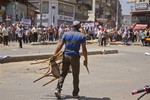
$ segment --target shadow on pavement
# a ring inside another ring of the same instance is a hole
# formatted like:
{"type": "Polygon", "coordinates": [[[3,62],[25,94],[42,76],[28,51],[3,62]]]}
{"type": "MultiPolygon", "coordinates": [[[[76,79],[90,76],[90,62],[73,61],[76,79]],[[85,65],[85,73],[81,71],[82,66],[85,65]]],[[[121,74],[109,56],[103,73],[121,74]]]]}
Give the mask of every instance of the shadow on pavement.
{"type": "Polygon", "coordinates": [[[93,97],[81,96],[78,98],[71,97],[73,96],[71,95],[62,94],[61,99],[57,99],[54,95],[55,94],[49,94],[51,95],[46,95],[42,98],[40,99],[45,100],[71,100],[69,99],[78,100],[112,100],[108,97],[104,97],[100,98],[93,97]]]}

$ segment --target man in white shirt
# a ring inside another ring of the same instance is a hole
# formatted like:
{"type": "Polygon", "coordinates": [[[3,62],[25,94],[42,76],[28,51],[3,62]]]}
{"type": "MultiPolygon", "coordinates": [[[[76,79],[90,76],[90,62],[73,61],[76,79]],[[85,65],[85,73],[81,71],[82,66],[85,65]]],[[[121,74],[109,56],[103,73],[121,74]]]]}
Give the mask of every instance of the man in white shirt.
{"type": "Polygon", "coordinates": [[[59,36],[59,40],[61,40],[62,36],[63,35],[65,31],[65,27],[62,25],[61,24],[58,30],[59,36]]]}
{"type": "Polygon", "coordinates": [[[3,41],[4,45],[8,45],[8,36],[9,36],[7,27],[6,26],[5,24],[2,29],[3,37],[3,41]]]}
{"type": "Polygon", "coordinates": [[[16,32],[18,36],[19,47],[22,48],[22,42],[23,32],[21,24],[17,29],[16,32]]]}

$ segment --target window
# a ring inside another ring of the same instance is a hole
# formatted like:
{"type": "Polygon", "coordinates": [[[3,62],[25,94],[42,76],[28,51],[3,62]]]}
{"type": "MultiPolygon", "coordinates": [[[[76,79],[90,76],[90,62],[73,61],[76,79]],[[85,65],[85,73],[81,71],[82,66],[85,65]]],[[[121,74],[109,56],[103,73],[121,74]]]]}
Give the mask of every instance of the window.
{"type": "Polygon", "coordinates": [[[145,0],[140,0],[140,2],[145,2],[145,0]]]}
{"type": "Polygon", "coordinates": [[[39,9],[40,9],[40,3],[38,2],[30,2],[39,9]]]}
{"type": "Polygon", "coordinates": [[[47,14],[49,13],[49,2],[45,1],[44,3],[43,1],[42,8],[42,13],[47,14]]]}
{"type": "Polygon", "coordinates": [[[64,4],[63,3],[59,3],[58,5],[59,9],[58,7],[58,13],[63,15],[72,16],[73,16],[74,8],[73,6],[64,4]]]}
{"type": "Polygon", "coordinates": [[[110,4],[110,0],[105,0],[107,1],[105,2],[110,4]]]}

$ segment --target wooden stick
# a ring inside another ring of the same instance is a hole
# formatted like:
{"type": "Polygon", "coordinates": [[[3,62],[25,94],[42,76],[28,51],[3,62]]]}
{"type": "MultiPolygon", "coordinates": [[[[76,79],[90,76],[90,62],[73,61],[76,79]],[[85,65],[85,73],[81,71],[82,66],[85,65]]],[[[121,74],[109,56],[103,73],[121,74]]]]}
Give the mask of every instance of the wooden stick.
{"type": "Polygon", "coordinates": [[[58,57],[62,55],[62,51],[59,52],[51,57],[45,60],[37,62],[31,63],[30,62],[31,65],[35,64],[44,63],[48,61],[52,60],[56,57],[58,56],[58,57]]]}
{"type": "Polygon", "coordinates": [[[40,70],[48,69],[50,67],[47,67],[43,68],[38,69],[40,70]]]}
{"type": "Polygon", "coordinates": [[[38,81],[47,76],[49,76],[47,75],[45,76],[43,76],[39,78],[32,82],[34,83],[38,81]]]}
{"type": "Polygon", "coordinates": [[[30,62],[31,65],[35,64],[44,63],[50,60],[48,59],[42,61],[31,63],[30,62]]]}
{"type": "Polygon", "coordinates": [[[54,77],[53,79],[43,85],[43,87],[56,80],[57,79],[59,79],[54,77]]]}

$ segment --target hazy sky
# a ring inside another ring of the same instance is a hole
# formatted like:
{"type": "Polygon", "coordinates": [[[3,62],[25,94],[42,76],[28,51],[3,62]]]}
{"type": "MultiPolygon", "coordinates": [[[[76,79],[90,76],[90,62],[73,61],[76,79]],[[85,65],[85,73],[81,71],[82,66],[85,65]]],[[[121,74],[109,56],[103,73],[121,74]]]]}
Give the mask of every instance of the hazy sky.
{"type": "Polygon", "coordinates": [[[123,15],[127,15],[130,14],[131,9],[130,11],[130,9],[131,5],[135,5],[133,3],[129,3],[131,4],[127,3],[127,0],[120,0],[121,6],[122,4],[122,8],[123,12],[122,10],[123,15]]]}

